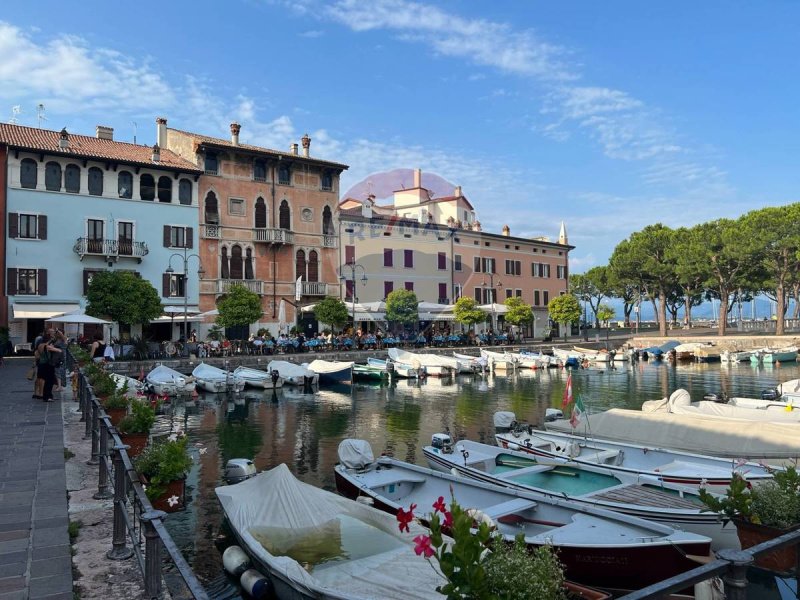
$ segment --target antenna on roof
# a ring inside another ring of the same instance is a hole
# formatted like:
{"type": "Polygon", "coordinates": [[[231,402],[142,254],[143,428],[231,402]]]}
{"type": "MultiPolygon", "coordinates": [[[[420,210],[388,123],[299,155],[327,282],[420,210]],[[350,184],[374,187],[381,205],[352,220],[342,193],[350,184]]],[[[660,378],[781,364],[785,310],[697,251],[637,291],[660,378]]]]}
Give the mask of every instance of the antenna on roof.
{"type": "Polygon", "coordinates": [[[10,120],[9,121],[10,124],[18,124],[18,119],[17,117],[21,114],[22,110],[20,105],[14,105],[16,106],[12,106],[12,116],[10,120]]]}
{"type": "Polygon", "coordinates": [[[136,144],[137,130],[137,124],[134,120],[130,123],[133,125],[134,133],[133,140],[133,144],[136,144]]]}
{"type": "Polygon", "coordinates": [[[39,103],[37,106],[37,118],[38,128],[42,128],[42,123],[48,119],[45,115],[45,107],[43,103],[39,103]]]}

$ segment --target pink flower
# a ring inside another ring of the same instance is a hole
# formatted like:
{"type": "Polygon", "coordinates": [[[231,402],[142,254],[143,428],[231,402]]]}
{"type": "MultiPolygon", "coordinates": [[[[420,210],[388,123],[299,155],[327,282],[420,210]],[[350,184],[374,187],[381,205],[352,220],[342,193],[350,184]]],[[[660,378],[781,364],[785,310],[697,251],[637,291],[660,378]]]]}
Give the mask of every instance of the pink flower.
{"type": "Polygon", "coordinates": [[[428,558],[434,555],[434,551],[431,545],[431,540],[429,536],[425,535],[419,535],[414,538],[415,546],[415,552],[418,556],[424,554],[425,558],[428,558]]]}
{"type": "Polygon", "coordinates": [[[446,506],[444,502],[444,497],[440,496],[437,501],[432,504],[434,505],[432,505],[436,512],[446,513],[446,506]]]}
{"type": "Polygon", "coordinates": [[[410,506],[408,511],[406,511],[402,508],[398,509],[396,517],[399,524],[399,530],[402,532],[410,532],[409,524],[414,518],[413,510],[418,506],[413,503],[410,506]]]}
{"type": "Polygon", "coordinates": [[[452,528],[453,524],[453,517],[451,512],[449,511],[445,511],[444,514],[444,519],[443,526],[446,528],[452,528]]]}

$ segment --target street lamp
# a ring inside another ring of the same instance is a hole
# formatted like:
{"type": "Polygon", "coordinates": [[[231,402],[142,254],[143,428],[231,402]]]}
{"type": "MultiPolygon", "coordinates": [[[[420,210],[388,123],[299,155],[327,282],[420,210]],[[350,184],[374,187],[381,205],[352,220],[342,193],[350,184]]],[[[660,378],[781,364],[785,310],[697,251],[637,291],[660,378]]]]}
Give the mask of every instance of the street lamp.
{"type": "Polygon", "coordinates": [[[199,255],[194,253],[188,254],[185,247],[182,253],[173,253],[170,257],[166,271],[170,276],[175,272],[171,265],[172,258],[177,257],[183,260],[183,270],[184,278],[183,282],[184,288],[183,292],[184,298],[184,343],[188,344],[189,337],[188,328],[188,265],[189,259],[193,257],[197,259],[198,265],[197,275],[199,279],[202,279],[205,273],[199,255]]]}
{"type": "MultiPolygon", "coordinates": [[[[490,278],[489,286],[492,291],[490,295],[491,304],[492,312],[492,326],[495,331],[497,329],[496,312],[495,310],[496,296],[494,280],[494,273],[490,271],[485,274],[490,278]]],[[[484,278],[481,285],[485,288],[486,283],[484,278]]],[[[501,282],[498,283],[496,287],[499,288],[503,287],[501,282]]]]}
{"type": "Polygon", "coordinates": [[[355,277],[357,269],[361,269],[362,273],[361,281],[365,287],[368,280],[366,274],[366,270],[362,265],[355,263],[346,263],[340,266],[340,282],[353,281],[351,303],[351,309],[353,325],[353,330],[355,330],[355,293],[356,281],[355,277]],[[351,276],[348,280],[342,271],[346,268],[350,268],[351,276]]]}

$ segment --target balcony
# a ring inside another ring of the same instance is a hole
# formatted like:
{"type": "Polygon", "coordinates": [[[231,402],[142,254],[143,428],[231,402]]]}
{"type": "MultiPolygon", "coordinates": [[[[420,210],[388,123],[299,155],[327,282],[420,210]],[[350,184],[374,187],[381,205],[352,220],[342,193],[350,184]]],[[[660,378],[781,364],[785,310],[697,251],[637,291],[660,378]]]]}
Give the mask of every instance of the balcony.
{"type": "Polygon", "coordinates": [[[337,248],[337,236],[325,234],[323,237],[323,247],[333,248],[337,248]]]}
{"type": "Polygon", "coordinates": [[[112,260],[116,261],[120,258],[132,258],[141,263],[142,258],[148,254],[149,250],[146,243],[129,240],[101,239],[92,239],[83,237],[78,238],[73,248],[74,252],[79,255],[81,262],[85,256],[98,256],[102,257],[106,260],[112,260]]]}
{"type": "Polygon", "coordinates": [[[222,236],[222,230],[221,226],[217,225],[205,225],[204,228],[205,238],[220,239],[222,236]]]}
{"type": "Polygon", "coordinates": [[[253,240],[256,242],[264,242],[274,244],[293,244],[293,234],[291,231],[283,229],[263,228],[255,228],[253,231],[253,240]]]}
{"type": "Polygon", "coordinates": [[[322,282],[311,282],[301,281],[301,294],[304,296],[327,296],[327,284],[322,282]]]}
{"type": "Polygon", "coordinates": [[[260,295],[264,295],[264,282],[260,280],[232,279],[218,279],[216,282],[216,293],[223,294],[229,292],[231,287],[237,285],[242,285],[250,291],[260,295]]]}

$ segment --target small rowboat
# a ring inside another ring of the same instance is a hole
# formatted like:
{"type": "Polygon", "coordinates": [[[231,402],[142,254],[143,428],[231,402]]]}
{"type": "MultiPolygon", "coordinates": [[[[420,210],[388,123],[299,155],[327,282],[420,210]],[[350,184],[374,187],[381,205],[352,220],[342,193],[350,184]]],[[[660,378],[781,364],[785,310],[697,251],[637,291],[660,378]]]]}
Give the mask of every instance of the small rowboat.
{"type": "Polygon", "coordinates": [[[271,372],[274,370],[278,371],[285,384],[289,384],[299,386],[303,386],[307,384],[314,385],[319,382],[319,375],[306,367],[286,361],[278,360],[273,360],[267,366],[267,370],[271,372]]]}
{"type": "Polygon", "coordinates": [[[195,379],[196,385],[205,391],[213,393],[236,392],[241,392],[245,386],[245,379],[229,371],[226,371],[205,363],[201,363],[195,367],[192,373],[195,379]]]}
{"type": "Polygon", "coordinates": [[[162,396],[166,395],[170,396],[190,394],[195,390],[195,382],[193,377],[184,375],[164,365],[158,365],[146,375],[145,381],[147,385],[153,393],[162,396]]]}
{"type": "Polygon", "coordinates": [[[404,363],[393,361],[374,358],[368,358],[367,365],[373,367],[389,371],[393,371],[395,376],[400,378],[417,379],[424,375],[424,367],[415,368],[414,366],[404,363]]]}
{"type": "Polygon", "coordinates": [[[277,372],[273,378],[273,374],[259,369],[250,368],[242,366],[238,366],[233,372],[235,376],[244,379],[246,385],[257,388],[264,389],[274,389],[283,387],[283,380],[277,372]]]}
{"type": "Polygon", "coordinates": [[[305,363],[303,366],[319,375],[319,383],[324,384],[350,383],[352,380],[352,372],[353,362],[335,361],[329,361],[317,359],[309,363],[305,363]]]}

